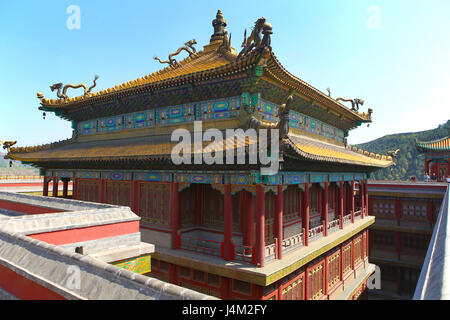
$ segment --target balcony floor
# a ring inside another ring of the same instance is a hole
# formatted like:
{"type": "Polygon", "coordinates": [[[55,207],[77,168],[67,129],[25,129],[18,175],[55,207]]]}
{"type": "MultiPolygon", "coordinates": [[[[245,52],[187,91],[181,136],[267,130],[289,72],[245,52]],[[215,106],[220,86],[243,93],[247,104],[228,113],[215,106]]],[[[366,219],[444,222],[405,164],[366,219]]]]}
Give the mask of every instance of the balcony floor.
{"type": "MultiPolygon", "coordinates": [[[[226,261],[219,257],[183,250],[173,250],[156,244],[154,258],[179,265],[196,268],[202,271],[209,272],[264,286],[272,283],[280,279],[289,273],[300,267],[355,235],[359,232],[367,228],[374,223],[375,218],[370,216],[347,225],[342,230],[338,230],[325,237],[319,238],[306,247],[301,247],[285,254],[281,260],[276,260],[266,263],[262,269],[246,263],[234,262],[226,261]]],[[[149,230],[141,228],[142,241],[146,241],[147,237],[146,234],[149,230]]]]}

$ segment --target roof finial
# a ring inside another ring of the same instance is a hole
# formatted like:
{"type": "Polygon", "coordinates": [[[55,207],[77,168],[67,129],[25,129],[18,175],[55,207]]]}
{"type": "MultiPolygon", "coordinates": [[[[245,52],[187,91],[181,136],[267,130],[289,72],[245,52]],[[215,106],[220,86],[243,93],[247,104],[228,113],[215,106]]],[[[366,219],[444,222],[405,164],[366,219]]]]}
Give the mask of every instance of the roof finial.
{"type": "Polygon", "coordinates": [[[223,16],[222,11],[219,9],[217,13],[216,17],[217,18],[212,21],[212,24],[214,28],[214,33],[211,37],[210,43],[211,42],[219,40],[223,40],[223,38],[227,33],[226,27],[227,25],[226,21],[223,16]]]}

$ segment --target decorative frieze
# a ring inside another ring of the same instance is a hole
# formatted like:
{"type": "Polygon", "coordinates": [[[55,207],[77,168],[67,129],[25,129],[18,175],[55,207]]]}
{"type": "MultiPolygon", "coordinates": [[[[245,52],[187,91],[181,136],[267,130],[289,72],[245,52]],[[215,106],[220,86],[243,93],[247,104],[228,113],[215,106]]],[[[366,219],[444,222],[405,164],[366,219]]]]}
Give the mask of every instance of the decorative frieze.
{"type": "Polygon", "coordinates": [[[347,181],[347,182],[366,180],[368,175],[364,173],[328,173],[306,172],[280,172],[276,175],[268,176],[260,175],[260,171],[246,171],[228,172],[224,171],[212,172],[207,172],[161,171],[131,171],[122,170],[118,171],[106,170],[91,171],[75,170],[71,171],[67,170],[46,170],[45,175],[47,177],[71,178],[92,179],[98,179],[126,181],[169,182],[173,181],[188,184],[228,184],[239,186],[249,186],[258,184],[262,184],[267,186],[288,185],[301,185],[305,183],[317,183],[347,181]]]}

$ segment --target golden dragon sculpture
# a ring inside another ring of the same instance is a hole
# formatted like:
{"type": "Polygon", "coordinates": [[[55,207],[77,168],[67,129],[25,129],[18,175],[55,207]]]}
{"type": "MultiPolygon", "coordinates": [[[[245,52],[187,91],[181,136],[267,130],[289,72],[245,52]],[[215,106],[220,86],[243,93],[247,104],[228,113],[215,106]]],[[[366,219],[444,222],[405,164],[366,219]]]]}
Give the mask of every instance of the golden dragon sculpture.
{"type": "MultiPolygon", "coordinates": [[[[97,83],[96,82],[99,78],[100,77],[96,74],[93,83],[93,85],[88,88],[87,87],[86,85],[82,83],[77,85],[72,84],[68,84],[64,86],[63,87],[63,83],[57,83],[50,86],[51,91],[53,91],[57,90],[57,94],[58,98],[65,100],[69,98],[67,95],[67,91],[69,88],[76,89],[80,88],[84,88],[84,96],[89,96],[93,88],[95,88],[97,83]]],[[[39,97],[39,93],[38,93],[38,99],[39,97]]]]}
{"type": "Polygon", "coordinates": [[[16,144],[18,142],[16,141],[1,141],[0,139],[0,145],[1,143],[3,145],[3,149],[6,149],[8,153],[10,152],[10,148],[16,144]]]}
{"type": "Polygon", "coordinates": [[[176,51],[170,54],[169,55],[168,60],[162,60],[158,57],[154,55],[154,59],[158,61],[162,64],[169,64],[169,65],[174,67],[179,65],[177,61],[173,57],[178,55],[179,54],[184,50],[188,53],[190,57],[195,57],[197,56],[197,52],[194,46],[198,43],[195,41],[197,40],[193,39],[185,43],[185,45],[181,47],[176,51]]]}

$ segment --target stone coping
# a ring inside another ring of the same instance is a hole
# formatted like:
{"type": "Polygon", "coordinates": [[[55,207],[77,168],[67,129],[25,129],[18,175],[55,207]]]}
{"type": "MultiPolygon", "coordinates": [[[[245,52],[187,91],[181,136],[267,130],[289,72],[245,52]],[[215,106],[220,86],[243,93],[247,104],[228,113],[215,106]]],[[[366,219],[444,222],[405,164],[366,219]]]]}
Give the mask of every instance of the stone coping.
{"type": "Polygon", "coordinates": [[[419,278],[413,298],[413,300],[450,300],[450,224],[448,220],[449,214],[449,187],[442,202],[441,208],[436,222],[430,243],[419,278]]]}
{"type": "Polygon", "coordinates": [[[129,207],[118,206],[65,199],[20,194],[14,193],[0,192],[0,200],[10,201],[49,208],[63,210],[63,212],[30,215],[26,214],[18,216],[5,218],[0,220],[0,230],[5,230],[11,232],[20,233],[26,235],[66,230],[126,222],[135,221],[139,221],[140,217],[133,213],[129,207]]]}
{"type": "Polygon", "coordinates": [[[158,300],[215,300],[216,298],[145,276],[114,266],[88,256],[84,256],[56,246],[16,233],[0,230],[0,264],[68,299],[121,300],[143,299],[158,300]],[[72,282],[77,273],[79,281],[72,282]]]}

